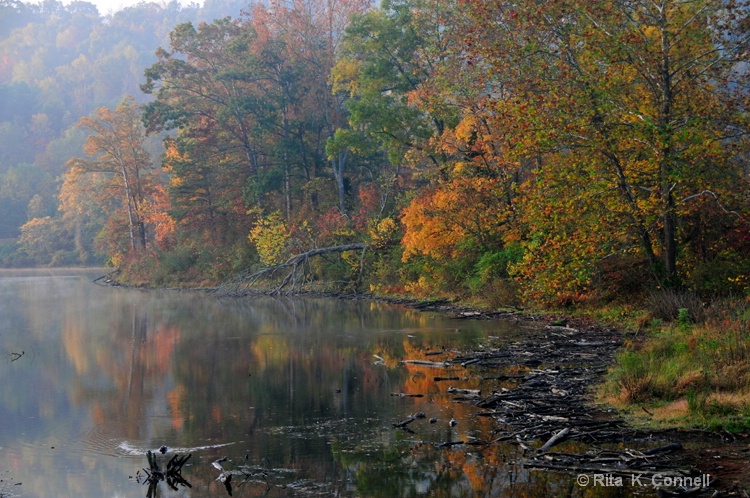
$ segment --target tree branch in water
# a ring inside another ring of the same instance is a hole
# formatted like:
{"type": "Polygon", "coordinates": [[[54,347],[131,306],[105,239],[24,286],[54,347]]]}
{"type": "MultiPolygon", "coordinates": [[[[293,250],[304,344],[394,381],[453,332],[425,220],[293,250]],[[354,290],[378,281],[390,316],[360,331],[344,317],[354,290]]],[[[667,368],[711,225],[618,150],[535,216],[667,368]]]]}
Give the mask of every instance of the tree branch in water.
{"type": "Polygon", "coordinates": [[[228,295],[239,295],[249,291],[249,289],[264,280],[269,280],[282,275],[281,282],[273,288],[263,292],[271,295],[292,294],[301,291],[306,276],[309,271],[309,259],[315,256],[359,250],[363,252],[360,261],[360,274],[357,280],[361,279],[362,258],[367,247],[366,243],[353,243],[351,244],[314,249],[291,257],[286,262],[257,271],[253,273],[243,272],[232,279],[218,286],[214,291],[228,295]]]}

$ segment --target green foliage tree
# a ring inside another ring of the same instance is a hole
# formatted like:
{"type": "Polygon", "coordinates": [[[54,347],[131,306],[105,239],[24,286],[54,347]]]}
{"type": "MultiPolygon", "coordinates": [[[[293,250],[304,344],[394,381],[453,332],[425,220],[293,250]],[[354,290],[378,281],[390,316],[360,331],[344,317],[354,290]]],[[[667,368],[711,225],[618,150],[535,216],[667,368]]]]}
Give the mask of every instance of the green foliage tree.
{"type": "Polygon", "coordinates": [[[332,73],[333,91],[347,93],[350,97],[347,101],[349,127],[341,129],[328,144],[332,154],[346,148],[366,152],[371,149],[366,140],[372,141],[387,152],[392,164],[402,164],[407,158],[407,152],[418,153],[418,157],[439,166],[444,160],[430,143],[430,139],[443,134],[447,119],[456,118],[445,107],[429,114],[410,101],[432,74],[431,67],[420,56],[428,41],[428,27],[414,23],[414,12],[422,2],[405,1],[385,1],[381,8],[354,18],[343,39],[340,58],[332,73]]]}

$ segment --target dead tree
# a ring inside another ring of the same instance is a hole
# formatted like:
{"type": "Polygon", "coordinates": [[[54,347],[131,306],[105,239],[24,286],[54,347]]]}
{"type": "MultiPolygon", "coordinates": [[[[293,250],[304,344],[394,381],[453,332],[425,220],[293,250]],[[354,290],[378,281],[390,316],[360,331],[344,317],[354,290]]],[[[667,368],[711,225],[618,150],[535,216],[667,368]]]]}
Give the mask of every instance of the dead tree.
{"type": "Polygon", "coordinates": [[[260,282],[276,279],[280,279],[280,283],[269,290],[262,292],[270,295],[291,294],[301,291],[309,272],[309,258],[335,253],[342,253],[350,251],[361,251],[359,280],[361,278],[364,255],[367,247],[365,243],[353,243],[351,244],[314,249],[291,257],[286,262],[251,273],[247,271],[239,274],[232,279],[218,286],[214,291],[227,295],[240,295],[249,292],[251,288],[260,282]]]}

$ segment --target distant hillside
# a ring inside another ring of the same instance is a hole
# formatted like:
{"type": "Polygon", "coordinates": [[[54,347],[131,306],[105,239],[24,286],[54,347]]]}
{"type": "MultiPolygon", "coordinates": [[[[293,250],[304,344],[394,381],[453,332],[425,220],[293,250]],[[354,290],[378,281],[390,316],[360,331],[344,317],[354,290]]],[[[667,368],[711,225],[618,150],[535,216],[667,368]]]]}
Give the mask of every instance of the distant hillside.
{"type": "Polygon", "coordinates": [[[0,238],[17,236],[21,225],[32,218],[56,213],[58,181],[63,165],[70,157],[81,154],[83,135],[75,126],[79,118],[102,106],[113,106],[129,94],[142,101],[146,97],[139,89],[145,69],[155,62],[155,49],[169,45],[169,34],[177,24],[190,21],[196,24],[228,16],[237,17],[247,4],[246,0],[207,0],[203,6],[181,6],[176,0],[166,5],[146,1],[107,16],[101,15],[93,4],[78,0],[67,6],[56,0],[46,0],[40,4],[28,4],[12,0],[0,0],[0,214],[0,238]]]}

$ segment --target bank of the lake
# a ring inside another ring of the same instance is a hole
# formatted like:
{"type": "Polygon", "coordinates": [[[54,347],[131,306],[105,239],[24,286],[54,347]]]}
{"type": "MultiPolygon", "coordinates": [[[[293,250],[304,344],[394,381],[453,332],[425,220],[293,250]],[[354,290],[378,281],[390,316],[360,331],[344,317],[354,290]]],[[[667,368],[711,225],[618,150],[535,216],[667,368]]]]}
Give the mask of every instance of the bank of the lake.
{"type": "Polygon", "coordinates": [[[668,303],[660,302],[658,317],[651,310],[641,307],[617,305],[572,309],[514,310],[492,310],[475,303],[468,305],[438,299],[412,301],[400,298],[384,297],[405,302],[417,308],[482,319],[504,318],[526,319],[565,329],[579,330],[589,337],[596,337],[597,331],[608,327],[620,334],[621,340],[615,350],[593,340],[590,347],[609,364],[606,371],[586,371],[587,395],[569,405],[574,409],[605,409],[610,415],[624,421],[630,430],[679,441],[683,448],[681,461],[713,476],[720,491],[729,495],[750,493],[750,299],[728,299],[715,301],[705,308],[667,295],[668,303]]]}

